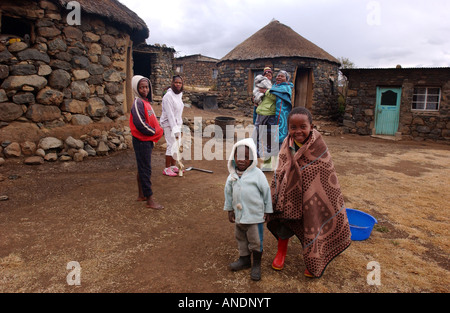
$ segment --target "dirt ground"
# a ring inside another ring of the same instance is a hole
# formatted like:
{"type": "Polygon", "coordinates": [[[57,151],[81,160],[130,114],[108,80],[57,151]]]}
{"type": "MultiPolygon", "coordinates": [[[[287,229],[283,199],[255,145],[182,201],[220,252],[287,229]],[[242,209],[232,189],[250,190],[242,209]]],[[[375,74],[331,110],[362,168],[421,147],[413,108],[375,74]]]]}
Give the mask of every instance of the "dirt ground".
{"type": "MultiPolygon", "coordinates": [[[[136,169],[134,152],[130,150],[99,158],[91,158],[81,163],[52,163],[31,167],[10,159],[0,169],[0,195],[7,195],[10,200],[0,201],[0,293],[33,292],[80,293],[141,293],[295,293],[302,292],[325,293],[406,293],[417,292],[448,293],[450,284],[449,265],[450,239],[450,145],[427,142],[391,141],[353,135],[325,136],[334,160],[347,207],[362,210],[374,216],[378,223],[367,241],[354,241],[346,251],[331,262],[321,279],[309,279],[303,276],[304,267],[299,240],[291,239],[284,271],[271,270],[271,263],[276,252],[276,240],[265,228],[262,281],[252,282],[248,270],[231,272],[227,265],[238,257],[233,225],[229,222],[223,208],[223,189],[228,174],[225,160],[199,161],[185,161],[186,166],[195,166],[215,171],[211,174],[194,171],[187,172],[184,177],[167,177],[162,175],[164,164],[164,150],[160,147],[154,150],[152,179],[156,198],[166,207],[161,211],[146,209],[143,202],[137,202],[136,169]],[[66,265],[72,261],[80,262],[81,270],[81,286],[70,286],[66,279],[70,271],[66,265]],[[374,260],[380,265],[381,285],[369,285],[367,279],[373,270],[367,265],[374,260]]],[[[185,114],[199,114],[192,109],[185,114]]],[[[268,180],[272,180],[272,173],[266,173],[268,180]]],[[[230,111],[218,113],[232,115],[230,111]]]]}

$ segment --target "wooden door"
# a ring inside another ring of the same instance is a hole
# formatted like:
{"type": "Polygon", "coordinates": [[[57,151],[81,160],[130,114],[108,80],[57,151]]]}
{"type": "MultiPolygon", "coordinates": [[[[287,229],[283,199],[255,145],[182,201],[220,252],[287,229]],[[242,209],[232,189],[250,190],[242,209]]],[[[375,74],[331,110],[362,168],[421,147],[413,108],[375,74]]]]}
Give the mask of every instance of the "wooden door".
{"type": "Polygon", "coordinates": [[[297,68],[295,75],[294,88],[294,96],[293,107],[305,107],[308,109],[312,109],[312,88],[313,82],[312,73],[311,69],[297,68]]]}
{"type": "Polygon", "coordinates": [[[381,87],[377,87],[376,109],[375,120],[375,133],[378,135],[390,135],[394,136],[398,130],[399,126],[399,120],[400,110],[401,96],[402,88],[381,87]]]}

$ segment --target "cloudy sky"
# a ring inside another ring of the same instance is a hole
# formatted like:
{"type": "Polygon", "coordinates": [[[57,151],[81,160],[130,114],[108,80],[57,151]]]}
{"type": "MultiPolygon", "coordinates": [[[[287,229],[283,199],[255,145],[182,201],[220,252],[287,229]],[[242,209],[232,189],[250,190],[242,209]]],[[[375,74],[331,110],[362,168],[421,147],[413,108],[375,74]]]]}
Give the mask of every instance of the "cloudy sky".
{"type": "Polygon", "coordinates": [[[147,24],[150,30],[150,36],[147,40],[148,44],[164,44],[175,49],[178,56],[199,54],[220,59],[236,46],[275,19],[288,26],[305,38],[311,41],[334,56],[347,58],[358,67],[395,67],[398,63],[404,67],[450,67],[450,0],[258,0],[119,0],[139,15],[147,24]]]}

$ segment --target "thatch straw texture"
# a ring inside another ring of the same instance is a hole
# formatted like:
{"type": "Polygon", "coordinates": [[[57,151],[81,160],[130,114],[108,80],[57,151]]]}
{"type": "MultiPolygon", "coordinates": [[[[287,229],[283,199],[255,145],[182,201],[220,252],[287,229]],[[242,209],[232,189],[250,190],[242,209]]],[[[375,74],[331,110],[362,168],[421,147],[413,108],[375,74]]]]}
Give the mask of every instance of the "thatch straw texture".
{"type": "Polygon", "coordinates": [[[236,61],[283,57],[299,57],[325,60],[339,64],[338,60],[316,45],[301,36],[289,27],[275,20],[274,20],[236,47],[221,59],[220,62],[227,61],[236,61]]]}
{"type": "MultiPolygon", "coordinates": [[[[124,25],[128,27],[142,39],[145,40],[149,35],[149,30],[146,24],[139,16],[117,0],[77,0],[80,4],[81,10],[89,14],[92,14],[100,16],[112,22],[124,25]]],[[[71,0],[53,0],[65,8],[71,0]]]]}

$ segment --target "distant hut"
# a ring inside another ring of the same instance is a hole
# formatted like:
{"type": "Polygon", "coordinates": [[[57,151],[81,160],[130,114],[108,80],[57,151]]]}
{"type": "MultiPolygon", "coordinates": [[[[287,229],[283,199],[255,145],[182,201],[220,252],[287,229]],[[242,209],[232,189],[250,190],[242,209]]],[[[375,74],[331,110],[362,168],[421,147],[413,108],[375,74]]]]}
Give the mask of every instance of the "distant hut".
{"type": "MultiPolygon", "coordinates": [[[[126,119],[126,113],[130,110],[132,98],[130,84],[133,73],[133,46],[143,42],[149,35],[149,30],[143,20],[117,0],[102,0],[94,1],[80,0],[72,2],[65,0],[1,0],[0,6],[0,137],[18,133],[13,126],[28,127],[50,128],[69,125],[85,125],[96,122],[109,122],[126,119]]],[[[27,134],[32,132],[22,131],[27,134]]]]}
{"type": "Polygon", "coordinates": [[[337,110],[337,81],[340,62],[328,53],[298,34],[289,27],[278,21],[274,20],[233,49],[218,62],[218,89],[222,94],[224,107],[232,105],[244,108],[248,111],[252,110],[251,97],[256,75],[262,74],[264,67],[269,66],[274,70],[275,74],[280,70],[285,70],[291,74],[291,80],[294,84],[293,97],[293,105],[305,107],[309,109],[317,116],[331,117],[337,110]]]}

